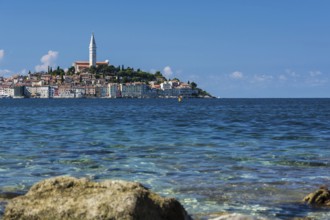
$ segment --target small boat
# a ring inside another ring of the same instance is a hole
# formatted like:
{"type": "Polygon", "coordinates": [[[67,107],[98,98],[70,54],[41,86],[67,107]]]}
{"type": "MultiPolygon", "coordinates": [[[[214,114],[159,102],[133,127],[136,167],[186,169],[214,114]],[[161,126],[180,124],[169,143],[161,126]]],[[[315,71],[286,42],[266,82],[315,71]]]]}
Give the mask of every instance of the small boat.
{"type": "Polygon", "coordinates": [[[183,98],[182,96],[178,96],[178,102],[181,102],[183,98]]]}

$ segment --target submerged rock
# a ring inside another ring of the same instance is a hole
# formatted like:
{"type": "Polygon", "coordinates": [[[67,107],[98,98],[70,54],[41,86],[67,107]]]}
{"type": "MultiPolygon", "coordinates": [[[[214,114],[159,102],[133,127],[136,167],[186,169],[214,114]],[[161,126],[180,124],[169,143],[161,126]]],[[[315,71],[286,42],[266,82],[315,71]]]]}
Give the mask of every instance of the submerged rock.
{"type": "Polygon", "coordinates": [[[307,195],[303,200],[305,202],[310,205],[318,205],[329,206],[330,208],[330,193],[327,187],[320,187],[320,189],[319,189],[314,192],[307,195]]]}
{"type": "Polygon", "coordinates": [[[10,201],[6,207],[4,215],[4,219],[91,219],[126,219],[130,220],[141,219],[149,220],[161,219],[186,220],[191,219],[181,204],[176,200],[172,198],[164,198],[150,191],[139,183],[107,180],[102,182],[92,182],[86,179],[78,179],[71,177],[57,177],[42,181],[36,184],[30,189],[26,195],[14,198],[10,201]]]}

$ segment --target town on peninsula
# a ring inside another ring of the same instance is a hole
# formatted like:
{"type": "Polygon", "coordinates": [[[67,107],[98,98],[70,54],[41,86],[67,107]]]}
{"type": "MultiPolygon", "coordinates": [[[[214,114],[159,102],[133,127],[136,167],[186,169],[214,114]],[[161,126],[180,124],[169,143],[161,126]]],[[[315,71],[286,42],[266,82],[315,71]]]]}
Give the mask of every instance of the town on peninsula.
{"type": "Polygon", "coordinates": [[[210,94],[199,88],[195,82],[181,82],[178,78],[170,79],[166,79],[161,72],[151,73],[121,65],[117,66],[110,65],[109,61],[97,62],[96,57],[96,46],[94,34],[92,34],[89,46],[89,61],[75,61],[71,67],[65,70],[59,67],[55,69],[48,67],[48,71],[36,72],[32,73],[29,71],[28,75],[22,75],[18,74],[8,77],[0,77],[0,98],[179,98],[213,98],[210,94]]]}

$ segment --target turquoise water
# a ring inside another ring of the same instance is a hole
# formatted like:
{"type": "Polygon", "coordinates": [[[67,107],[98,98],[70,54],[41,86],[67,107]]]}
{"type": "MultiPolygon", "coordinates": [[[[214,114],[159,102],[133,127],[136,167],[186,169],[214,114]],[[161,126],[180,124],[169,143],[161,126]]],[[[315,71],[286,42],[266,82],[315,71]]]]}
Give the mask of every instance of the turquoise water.
{"type": "MultiPolygon", "coordinates": [[[[330,185],[330,99],[215,99],[209,100],[197,99],[185,100],[180,103],[173,99],[119,99],[115,100],[103,99],[48,99],[23,99],[19,100],[0,100],[0,193],[9,192],[25,193],[31,185],[45,178],[61,175],[69,175],[77,177],[88,177],[96,181],[107,179],[121,179],[140,182],[160,194],[178,198],[190,214],[206,216],[211,213],[220,212],[240,213],[273,218],[285,219],[308,216],[323,219],[330,218],[329,210],[310,208],[301,203],[302,197],[322,185],[330,185]]],[[[3,211],[3,202],[0,210],[3,211]]]]}

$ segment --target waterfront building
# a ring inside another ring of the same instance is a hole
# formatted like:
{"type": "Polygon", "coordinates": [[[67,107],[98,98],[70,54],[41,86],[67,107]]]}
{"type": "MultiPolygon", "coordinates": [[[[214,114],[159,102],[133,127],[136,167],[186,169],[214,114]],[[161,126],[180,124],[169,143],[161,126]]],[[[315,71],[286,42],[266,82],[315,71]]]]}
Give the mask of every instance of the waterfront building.
{"type": "Polygon", "coordinates": [[[148,97],[151,98],[158,98],[159,96],[158,92],[159,90],[154,88],[150,88],[150,90],[148,92],[148,97]]]}
{"type": "Polygon", "coordinates": [[[4,85],[0,86],[0,97],[13,97],[14,95],[14,89],[12,88],[8,85],[4,85]]]}
{"type": "Polygon", "coordinates": [[[108,86],[108,90],[109,98],[116,98],[121,97],[120,88],[119,84],[115,83],[109,83],[108,86]]]}
{"type": "Polygon", "coordinates": [[[77,87],[73,89],[74,91],[74,97],[77,98],[83,98],[85,95],[86,91],[84,87],[77,87]]]}
{"type": "Polygon", "coordinates": [[[148,86],[144,83],[138,82],[134,82],[136,83],[132,83],[120,84],[120,86],[121,94],[123,98],[144,98],[148,96],[148,86]]]}
{"type": "Polygon", "coordinates": [[[60,98],[59,95],[59,90],[58,86],[51,86],[50,89],[50,94],[52,94],[52,96],[50,97],[55,98],[60,98]]]}
{"type": "Polygon", "coordinates": [[[159,96],[169,98],[173,96],[173,90],[175,89],[165,89],[163,90],[159,90],[159,96]]]}
{"type": "Polygon", "coordinates": [[[172,83],[168,81],[166,81],[160,84],[160,88],[161,90],[159,91],[159,95],[161,96],[168,97],[172,97],[173,95],[172,83]]]}
{"type": "Polygon", "coordinates": [[[190,85],[185,83],[183,83],[179,86],[174,88],[173,91],[173,96],[181,96],[186,98],[190,98],[194,96],[193,95],[198,93],[198,91],[193,89],[192,89],[190,85]]]}
{"type": "Polygon", "coordinates": [[[49,94],[50,92],[49,86],[25,86],[24,89],[24,95],[29,98],[49,98],[49,94]]]}
{"type": "Polygon", "coordinates": [[[55,98],[53,97],[58,96],[58,86],[50,86],[49,89],[49,98],[55,98]]]}
{"type": "Polygon", "coordinates": [[[85,93],[86,97],[95,97],[96,93],[95,86],[85,86],[85,93]]]}
{"type": "Polygon", "coordinates": [[[37,97],[42,98],[49,98],[49,86],[39,86],[41,87],[36,87],[37,89],[37,97]]]}
{"type": "Polygon", "coordinates": [[[91,37],[90,43],[89,46],[89,61],[75,61],[72,65],[74,66],[76,74],[78,72],[83,72],[90,67],[94,66],[95,67],[102,65],[109,65],[109,61],[99,62],[97,62],[96,49],[96,44],[94,34],[94,32],[91,37]]]}
{"type": "Polygon", "coordinates": [[[58,88],[58,97],[55,98],[74,98],[75,96],[73,89],[72,89],[71,85],[60,85],[58,88]]]}
{"type": "Polygon", "coordinates": [[[16,86],[12,89],[14,90],[13,98],[24,98],[24,86],[16,86]]]}
{"type": "Polygon", "coordinates": [[[168,82],[170,81],[166,81],[162,83],[161,82],[160,86],[162,90],[167,90],[172,89],[172,83],[168,82]]]}
{"type": "Polygon", "coordinates": [[[108,90],[107,86],[99,86],[95,87],[95,93],[96,97],[103,98],[108,97],[108,90]]]}

